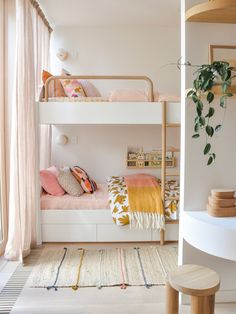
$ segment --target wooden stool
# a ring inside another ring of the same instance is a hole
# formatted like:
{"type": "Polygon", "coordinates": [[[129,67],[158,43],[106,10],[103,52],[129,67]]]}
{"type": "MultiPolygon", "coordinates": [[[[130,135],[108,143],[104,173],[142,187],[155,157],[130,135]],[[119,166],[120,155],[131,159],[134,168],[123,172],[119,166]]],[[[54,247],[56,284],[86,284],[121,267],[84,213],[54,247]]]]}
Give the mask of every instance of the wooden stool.
{"type": "Polygon", "coordinates": [[[178,307],[179,309],[179,292],[186,294],[191,296],[191,314],[214,314],[215,302],[215,293],[219,290],[220,284],[220,280],[218,274],[214,271],[208,268],[202,266],[192,265],[182,265],[184,266],[179,266],[177,270],[169,274],[166,285],[167,298],[166,299],[166,314],[178,314],[179,312],[178,307]]]}

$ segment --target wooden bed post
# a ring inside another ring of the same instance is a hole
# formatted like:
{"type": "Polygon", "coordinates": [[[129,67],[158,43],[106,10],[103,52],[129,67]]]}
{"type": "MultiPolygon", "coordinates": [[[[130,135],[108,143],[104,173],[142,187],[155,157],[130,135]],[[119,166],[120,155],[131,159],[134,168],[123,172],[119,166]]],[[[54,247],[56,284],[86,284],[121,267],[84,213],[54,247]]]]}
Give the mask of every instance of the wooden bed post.
{"type": "MultiPolygon", "coordinates": [[[[166,101],[163,101],[162,104],[162,160],[161,179],[161,186],[162,188],[161,192],[164,208],[165,206],[165,191],[166,173],[166,101]]],[[[164,245],[165,241],[165,232],[162,228],[162,230],[160,230],[160,244],[163,245],[164,245]]]]}

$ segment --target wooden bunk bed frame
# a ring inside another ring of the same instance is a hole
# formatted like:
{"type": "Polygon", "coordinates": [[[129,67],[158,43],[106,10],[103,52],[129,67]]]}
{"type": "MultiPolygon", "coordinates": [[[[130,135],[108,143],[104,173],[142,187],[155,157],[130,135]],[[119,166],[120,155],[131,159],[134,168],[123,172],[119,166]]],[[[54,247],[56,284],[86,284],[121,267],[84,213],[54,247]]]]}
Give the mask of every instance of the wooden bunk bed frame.
{"type": "MultiPolygon", "coordinates": [[[[44,94],[44,98],[39,100],[39,124],[86,124],[86,122],[81,122],[78,116],[74,119],[64,121],[63,113],[57,117],[52,116],[56,105],[57,107],[60,102],[48,102],[49,98],[49,84],[56,80],[65,79],[76,79],[81,80],[85,79],[92,80],[137,80],[146,82],[148,86],[148,101],[142,102],[109,102],[109,108],[113,104],[121,106],[125,108],[136,104],[136,109],[138,106],[139,113],[142,117],[142,121],[135,121],[134,124],[149,124],[146,121],[148,117],[142,115],[144,112],[142,104],[146,106],[153,104],[158,104],[162,107],[159,113],[161,113],[161,119],[160,123],[154,121],[155,117],[151,120],[150,124],[157,124],[161,124],[162,128],[162,159],[161,176],[162,188],[161,193],[164,204],[168,198],[165,198],[165,184],[167,176],[172,177],[180,176],[180,173],[172,173],[174,172],[167,173],[166,168],[167,136],[167,128],[172,127],[180,127],[179,121],[172,122],[168,122],[167,117],[167,108],[169,103],[180,103],[175,101],[168,101],[168,99],[164,99],[154,103],[154,92],[152,80],[146,76],[117,76],[105,75],[101,76],[95,75],[75,75],[73,76],[52,76],[48,78],[45,84],[44,94]],[[45,102],[47,102],[50,108],[46,109],[45,102]]],[[[74,117],[75,112],[75,103],[72,103],[73,107],[68,106],[69,102],[62,102],[61,108],[57,108],[57,112],[64,108],[66,103],[67,108],[72,111],[74,117]]],[[[161,245],[164,245],[165,241],[165,230],[160,230],[159,240],[161,245]]],[[[58,210],[59,214],[56,224],[62,223],[63,217],[62,210],[58,210]]],[[[177,220],[166,220],[166,225],[178,225],[179,221],[177,220]]],[[[101,103],[98,101],[92,103],[86,102],[86,109],[90,103],[93,109],[101,103]]],[[[75,220],[76,221],[85,215],[85,211],[80,210],[75,220]]],[[[48,219],[50,223],[54,214],[54,210],[49,210],[48,219]]],[[[109,124],[109,113],[107,122],[100,119],[96,124],[109,124]]],[[[117,122],[115,119],[111,124],[127,124],[127,120],[117,122]]],[[[151,231],[151,237],[152,241],[157,241],[158,237],[151,231]]],[[[69,218],[69,222],[73,220],[73,214],[71,210],[68,214],[69,218]]],[[[38,233],[40,239],[42,239],[41,232],[41,224],[38,233]]],[[[154,114],[151,106],[146,110],[151,110],[150,117],[154,114]]],[[[108,107],[104,109],[104,102],[103,100],[101,110],[107,110],[108,107]]],[[[91,221],[96,219],[96,215],[91,215],[91,221]]],[[[82,113],[86,116],[86,111],[83,107],[82,113]]],[[[105,210],[101,210],[101,214],[105,215],[105,210]]],[[[77,103],[83,106],[82,101],[77,103]]],[[[145,239],[139,241],[150,241],[145,239]]],[[[107,242],[103,240],[99,241],[97,242],[107,242]]],[[[91,124],[95,123],[92,119],[91,124]]],[[[178,198],[170,198],[173,199],[178,200],[178,198]]],[[[92,240],[87,242],[94,242],[92,240]]]]}

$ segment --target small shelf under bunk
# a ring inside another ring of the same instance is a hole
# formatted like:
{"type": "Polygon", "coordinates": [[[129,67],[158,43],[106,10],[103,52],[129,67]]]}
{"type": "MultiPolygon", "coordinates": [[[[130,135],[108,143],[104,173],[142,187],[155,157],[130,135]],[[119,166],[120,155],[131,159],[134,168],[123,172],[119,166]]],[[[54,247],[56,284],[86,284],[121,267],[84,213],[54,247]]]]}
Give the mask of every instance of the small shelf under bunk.
{"type": "MultiPolygon", "coordinates": [[[[62,125],[69,124],[105,124],[109,125],[114,124],[149,124],[153,125],[157,124],[162,125],[162,107],[160,102],[38,102],[39,110],[39,124],[58,124],[62,125]]],[[[167,123],[174,125],[179,125],[180,121],[180,103],[174,102],[167,102],[167,123]]]]}

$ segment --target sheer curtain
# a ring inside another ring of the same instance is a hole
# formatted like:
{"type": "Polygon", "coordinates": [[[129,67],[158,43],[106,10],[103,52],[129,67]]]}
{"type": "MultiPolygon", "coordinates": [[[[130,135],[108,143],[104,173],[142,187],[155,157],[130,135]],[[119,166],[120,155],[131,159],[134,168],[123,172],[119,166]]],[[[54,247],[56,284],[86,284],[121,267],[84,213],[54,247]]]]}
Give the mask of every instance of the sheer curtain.
{"type": "Polygon", "coordinates": [[[49,45],[50,35],[47,27],[42,27],[40,20],[35,9],[29,0],[16,0],[16,58],[15,83],[13,87],[14,99],[12,106],[11,152],[10,165],[9,212],[9,217],[8,240],[5,252],[5,258],[12,260],[18,260],[22,261],[24,256],[29,255],[31,247],[36,246],[36,217],[39,210],[39,191],[38,184],[39,180],[38,173],[38,158],[39,154],[38,135],[37,110],[35,101],[38,94],[41,69],[48,66],[49,45]]]}
{"type": "MultiPolygon", "coordinates": [[[[35,36],[34,41],[34,50],[35,66],[36,74],[35,83],[36,99],[38,99],[42,88],[42,71],[49,68],[49,63],[50,37],[50,33],[47,26],[44,23],[41,17],[37,13],[36,9],[33,10],[34,32],[35,36]]],[[[50,163],[51,155],[51,127],[46,125],[41,125],[39,129],[39,134],[40,142],[39,140],[40,148],[40,152],[39,161],[40,169],[44,169],[49,167],[50,163]]]]}
{"type": "Polygon", "coordinates": [[[5,144],[6,133],[5,128],[6,130],[5,119],[6,116],[5,111],[5,93],[4,62],[5,64],[4,55],[4,44],[5,40],[4,29],[4,5],[3,0],[0,0],[0,70],[1,68],[0,75],[0,256],[4,252],[6,237],[6,232],[7,228],[6,217],[7,197],[6,196],[7,192],[6,185],[6,157],[5,153],[6,149],[5,144]]]}

